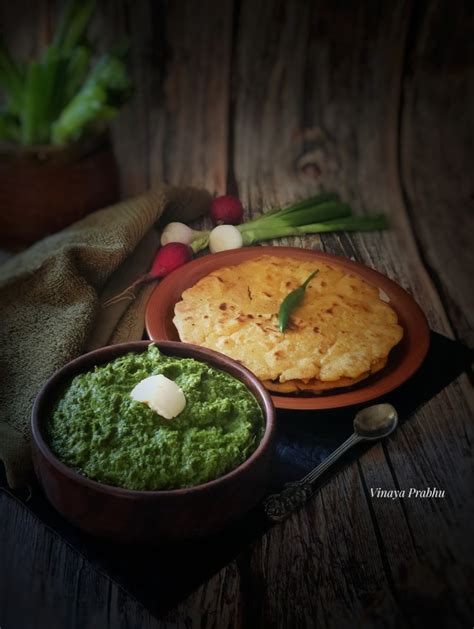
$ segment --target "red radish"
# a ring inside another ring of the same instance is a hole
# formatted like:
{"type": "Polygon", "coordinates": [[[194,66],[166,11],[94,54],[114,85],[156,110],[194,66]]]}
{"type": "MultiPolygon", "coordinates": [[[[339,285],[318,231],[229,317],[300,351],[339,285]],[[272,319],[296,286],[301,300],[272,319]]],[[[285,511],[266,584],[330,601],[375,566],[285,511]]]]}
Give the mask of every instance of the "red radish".
{"type": "Polygon", "coordinates": [[[131,285],[121,293],[104,302],[103,306],[107,307],[125,299],[135,299],[135,289],[139,286],[148,282],[165,277],[173,271],[186,263],[192,258],[192,248],[184,243],[172,242],[161,247],[158,251],[155,257],[151,268],[149,272],[139,278],[131,285]]]}
{"type": "Polygon", "coordinates": [[[214,225],[227,224],[236,225],[242,222],[243,216],[243,207],[241,202],[237,197],[230,195],[224,195],[215,198],[212,202],[211,205],[210,215],[214,225]]]}
{"type": "Polygon", "coordinates": [[[177,242],[173,242],[165,245],[159,249],[155,258],[149,275],[151,275],[151,279],[160,278],[164,277],[187,262],[192,258],[192,251],[189,245],[177,242]]]}

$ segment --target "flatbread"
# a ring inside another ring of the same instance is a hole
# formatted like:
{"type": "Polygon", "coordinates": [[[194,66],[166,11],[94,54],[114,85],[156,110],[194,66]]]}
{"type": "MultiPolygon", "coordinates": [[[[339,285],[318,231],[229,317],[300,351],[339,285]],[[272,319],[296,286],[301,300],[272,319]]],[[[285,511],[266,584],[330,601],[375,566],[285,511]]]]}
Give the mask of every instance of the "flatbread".
{"type": "Polygon", "coordinates": [[[363,374],[356,378],[340,378],[338,381],[326,382],[316,379],[312,379],[308,381],[300,380],[290,380],[283,383],[271,381],[263,381],[264,386],[269,390],[280,394],[287,393],[310,393],[321,394],[328,390],[332,390],[338,388],[347,388],[352,386],[372,375],[383,368],[386,363],[386,359],[373,364],[370,371],[363,374]]]}
{"type": "Polygon", "coordinates": [[[284,388],[285,392],[305,390],[317,391],[354,384],[383,366],[391,349],[402,339],[403,332],[393,308],[380,298],[378,289],[340,267],[316,261],[302,261],[294,258],[264,255],[237,265],[218,269],[200,280],[192,287],[184,291],[181,301],[176,304],[174,322],[181,340],[219,351],[244,364],[273,390],[284,388]],[[316,268],[320,272],[308,285],[303,302],[290,316],[290,325],[283,334],[278,327],[278,313],[280,305],[289,292],[301,285],[316,268]]]}

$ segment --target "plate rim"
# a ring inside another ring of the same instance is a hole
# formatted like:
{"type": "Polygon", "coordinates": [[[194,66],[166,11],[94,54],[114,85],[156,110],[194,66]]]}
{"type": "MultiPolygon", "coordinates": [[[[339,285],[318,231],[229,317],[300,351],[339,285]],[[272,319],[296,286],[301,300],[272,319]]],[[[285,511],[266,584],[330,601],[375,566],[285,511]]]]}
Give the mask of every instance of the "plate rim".
{"type": "MultiPolygon", "coordinates": [[[[344,256],[298,247],[265,245],[229,250],[196,258],[167,276],[154,288],[149,297],[145,309],[145,325],[147,333],[151,340],[174,340],[165,335],[156,335],[153,331],[156,317],[153,305],[160,293],[175,282],[184,268],[198,267],[204,270],[203,277],[214,270],[226,265],[226,260],[235,256],[244,258],[239,262],[232,262],[227,266],[234,266],[247,259],[264,255],[271,255],[277,250],[277,256],[288,255],[302,258],[313,258],[342,266],[383,291],[390,297],[394,293],[402,301],[410,305],[415,316],[410,320],[414,322],[407,327],[403,326],[405,338],[416,330],[416,343],[410,342],[410,351],[394,372],[390,372],[377,381],[353,390],[321,396],[299,397],[270,393],[276,408],[286,410],[327,410],[357,405],[379,398],[396,389],[409,379],[418,370],[427,354],[430,341],[430,330],[425,314],[412,295],[396,282],[382,273],[365,264],[344,256]],[[410,368],[405,365],[407,358],[410,358],[410,368]],[[401,378],[399,371],[403,368],[404,374],[401,378]],[[217,264],[220,260],[224,264],[217,264]]],[[[401,313],[395,308],[399,317],[401,313]]]]}

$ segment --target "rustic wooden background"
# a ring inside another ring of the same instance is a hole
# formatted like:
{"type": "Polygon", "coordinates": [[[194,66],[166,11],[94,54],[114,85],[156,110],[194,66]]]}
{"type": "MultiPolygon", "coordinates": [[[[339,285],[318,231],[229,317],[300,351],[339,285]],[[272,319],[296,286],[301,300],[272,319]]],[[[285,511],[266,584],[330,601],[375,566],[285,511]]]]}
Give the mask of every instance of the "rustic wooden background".
{"type": "MultiPolygon", "coordinates": [[[[310,237],[303,245],[357,258],[395,279],[418,299],[433,329],[472,344],[472,272],[474,128],[474,4],[457,0],[318,1],[259,0],[153,1],[111,0],[100,4],[95,33],[106,44],[125,31],[132,37],[131,65],[137,88],[135,98],[113,127],[121,167],[123,195],[131,195],[158,181],[205,186],[214,193],[237,192],[252,214],[274,204],[300,198],[324,188],[337,190],[360,212],[385,212],[393,225],[387,233],[310,237]]],[[[167,619],[157,621],[10,498],[0,493],[0,624],[1,628],[214,627],[472,626],[474,616],[472,464],[472,389],[463,375],[422,409],[387,442],[376,446],[337,476],[311,501],[307,509],[275,528],[181,604],[167,619]],[[372,501],[369,487],[406,488],[445,488],[446,500],[372,501]]],[[[17,51],[29,56],[46,40],[56,8],[54,3],[17,0],[0,5],[1,30],[17,51]]]]}

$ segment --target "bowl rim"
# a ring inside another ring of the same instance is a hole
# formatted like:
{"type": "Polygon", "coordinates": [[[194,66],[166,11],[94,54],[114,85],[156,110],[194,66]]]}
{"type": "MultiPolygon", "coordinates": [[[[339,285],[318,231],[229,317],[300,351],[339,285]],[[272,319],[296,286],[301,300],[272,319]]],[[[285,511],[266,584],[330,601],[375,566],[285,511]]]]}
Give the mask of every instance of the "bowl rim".
{"type": "Polygon", "coordinates": [[[70,361],[53,373],[43,385],[35,399],[31,416],[32,449],[37,448],[50,465],[71,480],[100,493],[131,499],[151,499],[161,496],[184,496],[210,490],[215,486],[227,484],[262,456],[271,445],[276,431],[276,414],[274,405],[270,395],[262,384],[250,370],[232,359],[220,353],[196,345],[172,341],[141,340],[105,346],[82,355],[70,361]],[[91,359],[98,358],[97,365],[104,364],[129,352],[143,352],[149,345],[155,345],[167,355],[172,355],[172,350],[191,352],[190,356],[181,356],[209,364],[214,368],[226,372],[240,381],[253,394],[262,410],[265,423],[264,433],[257,447],[247,459],[224,475],[201,484],[183,488],[156,490],[135,490],[102,483],[80,474],[64,463],[53,452],[43,436],[44,411],[49,407],[59,384],[85,371],[82,367],[90,364],[91,359]],[[253,387],[249,386],[240,376],[245,376],[253,387]]]}

